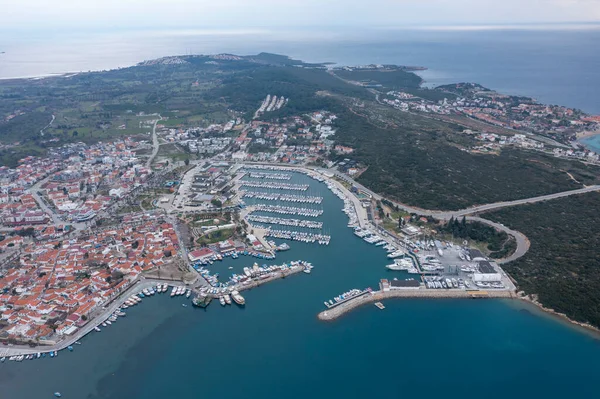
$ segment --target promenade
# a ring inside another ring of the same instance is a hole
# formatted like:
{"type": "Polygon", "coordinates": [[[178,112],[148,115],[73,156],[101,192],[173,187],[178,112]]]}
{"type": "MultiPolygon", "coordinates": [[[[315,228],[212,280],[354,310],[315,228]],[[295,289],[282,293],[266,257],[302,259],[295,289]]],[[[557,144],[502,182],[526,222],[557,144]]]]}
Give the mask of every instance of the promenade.
{"type": "Polygon", "coordinates": [[[42,345],[34,347],[19,345],[0,347],[0,357],[4,357],[42,353],[46,353],[63,350],[72,345],[94,330],[95,327],[100,324],[119,308],[129,297],[138,293],[144,289],[154,287],[159,283],[163,283],[167,282],[170,286],[177,285],[184,285],[180,282],[152,279],[144,279],[142,280],[134,280],[130,286],[118,296],[111,300],[110,304],[100,309],[97,313],[90,317],[89,322],[84,326],[80,328],[72,335],[66,336],[61,340],[52,345],[42,345]]]}
{"type": "Polygon", "coordinates": [[[512,291],[508,290],[488,290],[484,291],[476,290],[462,290],[458,289],[444,290],[435,290],[420,288],[421,289],[391,290],[386,292],[380,291],[373,291],[370,295],[366,295],[355,298],[333,308],[324,311],[318,314],[319,320],[328,321],[336,319],[358,307],[383,300],[393,298],[408,298],[431,299],[452,299],[461,298],[465,299],[478,298],[517,298],[516,294],[512,291]]]}

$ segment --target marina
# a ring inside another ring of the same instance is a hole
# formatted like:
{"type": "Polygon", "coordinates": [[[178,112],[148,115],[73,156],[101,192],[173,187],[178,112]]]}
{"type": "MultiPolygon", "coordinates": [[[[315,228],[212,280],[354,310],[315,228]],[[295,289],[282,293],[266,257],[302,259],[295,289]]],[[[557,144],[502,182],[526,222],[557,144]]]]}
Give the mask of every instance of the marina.
{"type": "Polygon", "coordinates": [[[254,172],[250,172],[248,175],[249,177],[259,179],[283,180],[290,180],[292,176],[292,175],[288,173],[272,173],[254,172]]]}
{"type": "Polygon", "coordinates": [[[295,241],[298,241],[306,243],[317,243],[321,245],[329,245],[331,238],[331,236],[323,234],[317,234],[301,232],[289,230],[278,230],[267,228],[265,233],[265,237],[270,237],[295,241]]]}
{"type": "Polygon", "coordinates": [[[385,292],[383,291],[371,291],[366,295],[356,296],[337,305],[330,307],[326,310],[318,314],[318,319],[324,321],[329,321],[334,320],[359,307],[369,303],[379,302],[385,299],[397,298],[444,299],[473,299],[488,298],[519,299],[514,293],[509,291],[493,291],[493,292],[473,290],[474,291],[462,290],[448,290],[442,291],[421,289],[415,290],[393,290],[385,292]]]}
{"type": "Polygon", "coordinates": [[[370,294],[371,290],[370,289],[362,290],[356,289],[352,289],[340,295],[336,296],[333,300],[325,301],[324,304],[328,309],[331,309],[354,299],[362,297],[364,295],[370,294]]]}
{"type": "Polygon", "coordinates": [[[267,216],[249,215],[247,218],[248,221],[253,222],[272,224],[286,226],[300,227],[304,228],[315,229],[322,229],[324,223],[310,220],[291,219],[271,217],[267,216]]]}
{"type": "Polygon", "coordinates": [[[257,182],[241,180],[240,185],[242,187],[259,188],[280,190],[299,191],[304,191],[308,190],[309,186],[308,184],[291,184],[287,183],[265,182],[257,182]]]}
{"type": "Polygon", "coordinates": [[[261,203],[252,205],[252,209],[255,211],[259,211],[263,212],[280,214],[291,215],[296,215],[308,217],[317,217],[323,215],[323,210],[321,209],[302,208],[286,206],[265,204],[259,204],[261,203]]]}
{"type": "MultiPolygon", "coordinates": [[[[301,244],[290,244],[292,248],[277,254],[277,264],[290,263],[290,259],[304,259],[318,266],[310,279],[300,278],[285,282],[280,275],[251,278],[236,297],[228,276],[245,274],[242,270],[245,266],[252,273],[255,259],[259,269],[274,260],[262,260],[263,253],[255,250],[226,252],[204,264],[193,264],[196,270],[205,268],[217,286],[228,283],[229,289],[205,297],[198,305],[183,307],[183,294],[170,298],[172,285],[183,285],[171,282],[166,295],[154,294],[149,297],[157,297],[145,305],[126,310],[127,317],[118,316],[111,329],[99,326],[102,332],[85,337],[81,349],[72,342],[75,352],[61,354],[61,368],[55,372],[47,363],[13,362],[11,367],[25,367],[32,372],[41,366],[44,391],[29,397],[45,397],[58,390],[65,397],[82,397],[96,389],[96,381],[80,380],[74,383],[70,376],[92,375],[97,368],[111,370],[98,376],[111,379],[100,388],[104,397],[127,398],[187,397],[197,392],[198,384],[189,382],[201,379],[206,394],[244,397],[249,385],[256,392],[262,392],[264,371],[284,379],[285,374],[278,371],[281,367],[295,371],[311,364],[305,353],[334,347],[339,353],[326,366],[336,378],[348,378],[347,371],[335,374],[340,362],[349,364],[372,361],[372,356],[362,356],[353,351],[356,342],[374,341],[379,353],[419,358],[420,351],[407,352],[406,347],[394,353],[388,337],[410,342],[416,333],[429,339],[439,339],[439,324],[466,325],[479,316],[503,328],[507,318],[515,319],[509,333],[512,340],[524,323],[536,322],[536,334],[547,334],[554,324],[517,311],[499,301],[473,301],[467,311],[461,301],[472,298],[493,298],[495,293],[471,290],[470,294],[454,294],[454,290],[405,290],[369,302],[370,296],[355,298],[325,311],[346,313],[354,309],[352,328],[348,329],[345,320],[327,325],[314,316],[319,297],[333,299],[331,295],[348,291],[349,287],[360,287],[389,270],[384,266],[392,262],[388,256],[392,247],[408,255],[411,245],[392,241],[372,226],[362,225],[391,243],[382,245],[371,244],[356,236],[347,214],[365,210],[351,200],[338,202],[331,192],[323,192],[326,229],[335,238],[330,247],[316,246],[309,249],[301,244]],[[233,386],[223,395],[223,385],[197,375],[198,358],[212,358],[216,366],[225,368],[234,363],[245,371],[234,375],[244,386],[233,386]],[[267,363],[256,370],[244,360],[262,359],[265,348],[287,344],[291,338],[297,343],[286,356],[275,356],[279,367],[270,369],[267,363]],[[132,351],[148,354],[150,373],[138,373],[132,351]],[[424,313],[436,323],[425,326],[407,325],[406,320],[424,313]],[[401,298],[432,299],[436,292],[446,300],[390,301],[394,297],[401,298]],[[382,312],[371,305],[359,309],[362,299],[369,303],[384,302],[386,309],[382,312]],[[114,372],[110,364],[118,353],[124,354],[114,372]],[[317,296],[317,301],[306,301],[307,293],[317,296]],[[241,333],[253,343],[249,345],[239,339],[241,333]],[[290,332],[289,323],[299,323],[299,328],[290,332]],[[261,289],[252,289],[270,281],[274,283],[261,289]],[[351,337],[340,339],[342,329],[351,337]],[[221,294],[225,303],[223,310],[218,298],[221,294]],[[226,291],[232,302],[229,306],[225,300],[226,291]],[[274,316],[282,323],[271,323],[274,316]],[[219,326],[217,335],[211,326],[219,326]],[[158,371],[164,378],[155,378],[158,371]],[[246,357],[239,358],[240,349],[246,357]],[[135,385],[135,389],[121,388],[135,385]]],[[[443,263],[464,266],[465,273],[477,273],[477,267],[465,258],[464,262],[450,250],[444,250],[443,263]]],[[[458,338],[462,348],[477,342],[479,332],[465,329],[458,338]]],[[[124,299],[150,288],[167,282],[139,282],[137,288],[123,295],[124,299]]],[[[377,371],[390,379],[397,378],[397,363],[377,371]]],[[[331,395],[336,396],[340,389],[338,384],[331,384],[331,395]]],[[[307,270],[298,268],[284,272],[286,276],[307,270]]],[[[390,271],[403,279],[406,271],[390,271]]],[[[553,338],[569,338],[570,334],[554,334],[553,338]]],[[[189,300],[198,297],[199,289],[195,288],[189,300]]],[[[435,249],[426,253],[440,259],[435,249]]],[[[47,353],[45,362],[56,362],[47,353]]],[[[451,353],[454,358],[461,359],[462,353],[451,353]]],[[[346,396],[352,397],[355,392],[346,389],[346,396]]],[[[292,181],[299,181],[297,172],[292,181]]],[[[312,390],[302,391],[309,396],[312,390]]],[[[25,381],[17,375],[17,381],[25,381]]]]}
{"type": "Polygon", "coordinates": [[[261,200],[274,201],[278,201],[300,203],[321,204],[324,197],[314,196],[293,195],[287,194],[267,193],[261,192],[254,192],[248,191],[243,193],[243,198],[253,198],[261,200]]]}

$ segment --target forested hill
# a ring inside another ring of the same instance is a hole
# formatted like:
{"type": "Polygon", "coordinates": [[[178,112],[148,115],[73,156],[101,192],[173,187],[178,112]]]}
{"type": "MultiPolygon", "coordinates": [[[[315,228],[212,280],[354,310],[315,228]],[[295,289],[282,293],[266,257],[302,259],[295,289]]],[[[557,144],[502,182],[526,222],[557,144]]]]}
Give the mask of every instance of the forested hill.
{"type": "Polygon", "coordinates": [[[531,247],[524,257],[503,266],[506,271],[518,281],[519,288],[530,294],[537,294],[542,304],[566,315],[579,322],[588,322],[600,328],[600,193],[588,193],[555,200],[520,206],[483,214],[482,216],[500,223],[524,233],[531,240],[531,247]]]}

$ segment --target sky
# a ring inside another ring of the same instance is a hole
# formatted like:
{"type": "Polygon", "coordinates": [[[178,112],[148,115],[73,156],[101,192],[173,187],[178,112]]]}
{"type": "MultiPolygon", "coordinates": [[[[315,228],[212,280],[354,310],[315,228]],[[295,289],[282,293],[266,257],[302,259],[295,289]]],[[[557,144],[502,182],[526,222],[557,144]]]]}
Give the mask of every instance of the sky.
{"type": "Polygon", "coordinates": [[[358,0],[0,0],[3,30],[11,29],[16,31],[39,30],[103,30],[147,28],[182,28],[235,29],[325,26],[367,28],[377,27],[396,28],[417,26],[462,25],[570,23],[575,22],[600,22],[600,0],[358,0]]]}

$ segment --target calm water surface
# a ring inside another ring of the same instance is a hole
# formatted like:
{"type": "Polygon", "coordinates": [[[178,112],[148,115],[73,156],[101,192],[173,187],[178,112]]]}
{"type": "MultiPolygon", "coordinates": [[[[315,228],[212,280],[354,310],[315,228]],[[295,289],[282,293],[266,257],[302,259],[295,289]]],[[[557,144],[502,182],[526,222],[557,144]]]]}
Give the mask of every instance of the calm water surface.
{"type": "MultiPolygon", "coordinates": [[[[0,390],[2,399],[35,399],[49,397],[58,390],[67,398],[87,399],[230,398],[361,398],[382,395],[389,397],[460,398],[466,395],[482,395],[487,398],[533,398],[596,397],[595,379],[600,362],[600,340],[539,313],[523,304],[498,300],[389,300],[384,311],[368,305],[330,323],[319,322],[315,315],[324,308],[322,302],[348,289],[375,286],[380,277],[405,277],[404,272],[387,272],[385,251],[356,238],[346,226],[348,218],[341,212],[342,202],[319,183],[297,175],[291,182],[311,181],[311,193],[325,196],[323,222],[333,237],[331,245],[326,247],[291,242],[292,249],[280,255],[275,263],[296,259],[310,260],[315,266],[312,275],[298,274],[243,293],[247,303],[244,309],[233,306],[223,308],[215,301],[205,310],[180,306],[188,300],[161,295],[146,299],[115,324],[99,333],[92,333],[71,353],[64,351],[56,358],[0,365],[0,390]]],[[[229,265],[238,270],[251,264],[253,258],[242,257],[214,264],[213,270],[229,276],[229,265]]]]}
{"type": "Polygon", "coordinates": [[[307,61],[330,61],[345,65],[356,65],[372,63],[388,63],[425,66],[430,69],[422,74],[430,85],[469,81],[476,82],[505,93],[531,96],[545,103],[558,104],[579,108],[591,113],[600,113],[600,52],[596,51],[600,38],[600,30],[596,25],[578,30],[495,30],[476,31],[444,30],[324,30],[317,29],[297,31],[208,31],[204,30],[119,32],[113,33],[44,32],[40,33],[20,33],[0,30],[0,62],[0,78],[32,76],[69,72],[108,69],[129,66],[141,61],[168,55],[217,53],[254,54],[265,51],[283,54],[307,61]]]}

